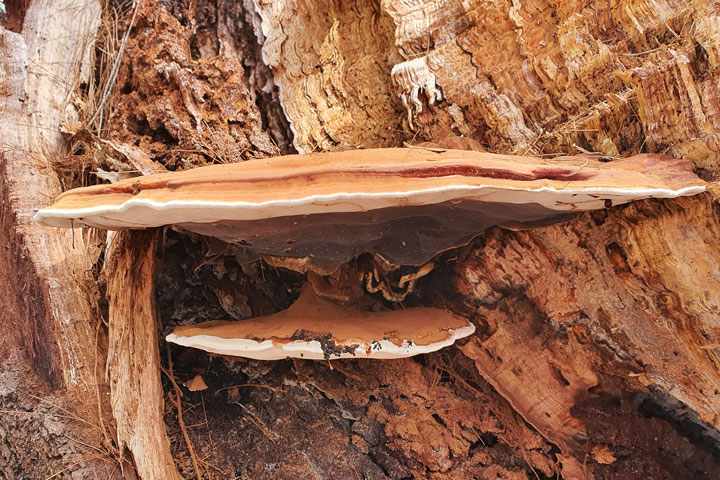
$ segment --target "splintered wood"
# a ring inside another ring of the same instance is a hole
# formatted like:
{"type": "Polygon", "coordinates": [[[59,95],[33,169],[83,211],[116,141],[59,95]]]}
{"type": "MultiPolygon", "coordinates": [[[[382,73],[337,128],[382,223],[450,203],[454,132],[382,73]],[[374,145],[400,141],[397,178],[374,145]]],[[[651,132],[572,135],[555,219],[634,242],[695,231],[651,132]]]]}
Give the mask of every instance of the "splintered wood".
{"type": "Polygon", "coordinates": [[[160,365],[154,291],[154,271],[156,259],[157,232],[145,232],[129,231],[115,234],[108,246],[108,258],[105,272],[108,284],[109,317],[107,373],[110,385],[111,405],[117,428],[117,440],[120,450],[126,446],[132,452],[139,475],[144,479],[180,479],[172,457],[163,419],[163,391],[160,376],[160,365]]]}

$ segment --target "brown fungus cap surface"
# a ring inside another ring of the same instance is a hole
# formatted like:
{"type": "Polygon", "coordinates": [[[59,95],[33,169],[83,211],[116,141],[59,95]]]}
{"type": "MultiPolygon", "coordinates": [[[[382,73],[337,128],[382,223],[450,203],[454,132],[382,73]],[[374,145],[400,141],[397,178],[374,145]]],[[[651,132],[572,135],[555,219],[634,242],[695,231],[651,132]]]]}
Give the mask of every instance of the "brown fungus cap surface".
{"type": "Polygon", "coordinates": [[[309,359],[365,358],[401,358],[434,351],[452,344],[458,339],[472,334],[476,328],[465,319],[442,309],[425,307],[376,312],[363,311],[330,302],[317,296],[311,288],[306,287],[296,302],[288,309],[266,317],[232,322],[218,321],[178,327],[165,338],[170,342],[219,354],[257,359],[274,360],[290,357],[309,359]]]}
{"type": "Polygon", "coordinates": [[[149,175],[112,184],[75,189],[60,195],[54,204],[39,211],[34,219],[43,224],[60,227],[87,225],[106,229],[145,228],[166,225],[244,245],[252,255],[306,259],[307,268],[326,273],[363,252],[376,252],[395,264],[422,265],[441,251],[463,245],[493,224],[519,228],[551,222],[569,213],[604,208],[643,198],[670,198],[704,192],[706,183],[694,175],[691,161],[647,154],[626,158],[591,156],[570,156],[545,159],[462,150],[429,149],[419,147],[360,150],[280,157],[204,167],[187,171],[149,175]]]}

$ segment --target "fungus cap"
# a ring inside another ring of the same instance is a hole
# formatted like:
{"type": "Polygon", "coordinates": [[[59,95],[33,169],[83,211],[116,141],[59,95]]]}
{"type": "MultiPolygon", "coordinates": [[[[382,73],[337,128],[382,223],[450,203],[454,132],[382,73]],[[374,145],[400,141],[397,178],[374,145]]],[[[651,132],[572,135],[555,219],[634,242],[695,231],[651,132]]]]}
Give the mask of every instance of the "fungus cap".
{"type": "Polygon", "coordinates": [[[422,148],[388,148],[286,156],[233,164],[213,165],[185,171],[155,174],[121,181],[115,184],[77,188],[61,194],[52,205],[39,211],[34,218],[44,225],[64,227],[80,224],[109,229],[153,227],[172,224],[209,223],[227,220],[250,220],[334,212],[360,212],[397,206],[423,205],[462,200],[516,204],[537,204],[552,210],[565,212],[604,208],[608,199],[615,205],[640,198],[690,195],[705,191],[705,183],[692,173],[692,162],[658,155],[640,155],[608,162],[608,157],[557,157],[551,160],[462,150],[434,150],[422,148]]]}
{"type": "Polygon", "coordinates": [[[200,349],[217,354],[267,360],[273,360],[291,357],[309,359],[362,358],[377,358],[382,359],[401,358],[434,351],[452,344],[458,339],[473,334],[475,326],[463,318],[438,308],[421,307],[390,311],[368,312],[332,303],[317,296],[311,288],[305,287],[297,301],[286,310],[266,317],[230,322],[218,321],[178,327],[166,337],[167,341],[181,345],[200,349]]]}
{"type": "Polygon", "coordinates": [[[415,147],[348,151],[250,160],[242,163],[209,166],[181,172],[150,175],[106,185],[74,189],[59,196],[54,204],[39,211],[34,218],[42,224],[60,227],[84,225],[112,229],[153,227],[167,225],[246,246],[253,255],[306,259],[307,268],[326,273],[364,251],[376,252],[395,264],[422,265],[441,251],[464,245],[491,225],[519,227],[549,222],[565,213],[604,208],[648,197],[670,198],[704,192],[706,183],[693,174],[692,162],[659,155],[644,155],[614,159],[596,156],[559,157],[552,159],[490,154],[485,152],[419,148],[415,147]]]}

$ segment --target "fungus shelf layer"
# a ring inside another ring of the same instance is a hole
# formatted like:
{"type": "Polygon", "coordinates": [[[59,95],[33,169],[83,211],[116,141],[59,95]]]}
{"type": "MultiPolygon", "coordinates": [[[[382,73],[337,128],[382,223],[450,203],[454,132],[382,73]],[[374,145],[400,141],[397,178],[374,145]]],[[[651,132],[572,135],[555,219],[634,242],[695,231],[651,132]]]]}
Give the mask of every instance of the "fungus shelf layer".
{"type": "Polygon", "coordinates": [[[170,342],[219,354],[266,360],[274,360],[290,357],[310,359],[359,358],[401,358],[434,351],[453,344],[456,340],[472,334],[475,330],[474,325],[463,318],[441,309],[425,307],[376,312],[368,312],[332,303],[317,296],[310,287],[306,287],[296,302],[287,310],[266,317],[230,322],[219,321],[178,327],[165,338],[170,342]]]}
{"type": "Polygon", "coordinates": [[[491,225],[533,226],[567,213],[604,208],[648,197],[668,198],[704,192],[706,183],[693,174],[691,162],[659,155],[640,155],[628,158],[569,156],[550,159],[490,154],[484,152],[419,148],[389,148],[288,156],[204,167],[187,171],[149,175],[111,184],[75,189],[60,195],[54,204],[39,211],[34,218],[42,224],[59,227],[84,225],[109,229],[144,228],[168,225],[247,246],[252,254],[311,259],[315,269],[326,272],[364,251],[377,252],[396,264],[421,265],[441,251],[462,245],[491,225]]]}

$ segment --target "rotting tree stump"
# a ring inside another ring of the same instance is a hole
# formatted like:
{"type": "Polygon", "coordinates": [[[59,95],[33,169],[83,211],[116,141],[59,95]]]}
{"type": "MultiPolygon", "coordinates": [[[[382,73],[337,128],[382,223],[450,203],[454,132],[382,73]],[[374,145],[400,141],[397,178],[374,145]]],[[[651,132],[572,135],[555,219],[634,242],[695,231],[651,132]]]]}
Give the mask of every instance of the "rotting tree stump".
{"type": "MultiPolygon", "coordinates": [[[[687,199],[643,201],[601,212],[582,214],[565,224],[526,231],[490,230],[469,245],[442,257],[407,302],[447,308],[474,321],[477,334],[458,347],[408,360],[314,362],[290,360],[267,363],[219,358],[180,348],[169,349],[177,385],[200,373],[210,388],[182,397],[183,427],[178,423],[175,387],[160,370],[169,366],[162,337],[174,324],[196,319],[242,318],[271,313],[291,303],[303,278],[259,263],[245,263],[215,242],[170,231],[118,234],[99,249],[80,230],[70,234],[32,225],[29,217],[61,191],[59,177],[48,165],[62,150],[77,119],[87,119],[88,74],[103,63],[88,61],[101,7],[36,1],[27,8],[7,2],[13,31],[1,29],[0,114],[8,123],[0,150],[3,248],[0,253],[3,367],[0,381],[1,473],[8,478],[44,478],[64,470],[82,478],[134,475],[130,459],[141,478],[233,478],[632,478],[720,478],[720,357],[719,210],[710,193],[687,199]]],[[[628,1],[607,4],[519,2],[440,3],[439,8],[411,8],[401,2],[197,2],[190,4],[140,4],[100,131],[96,119],[68,163],[102,150],[87,166],[108,169],[109,160],[175,169],[287,152],[400,145],[404,142],[437,141],[451,134],[473,137],[489,151],[540,155],[585,150],[623,156],[645,151],[688,157],[707,180],[714,180],[718,169],[718,7],[714,2],[628,1]]]]}

